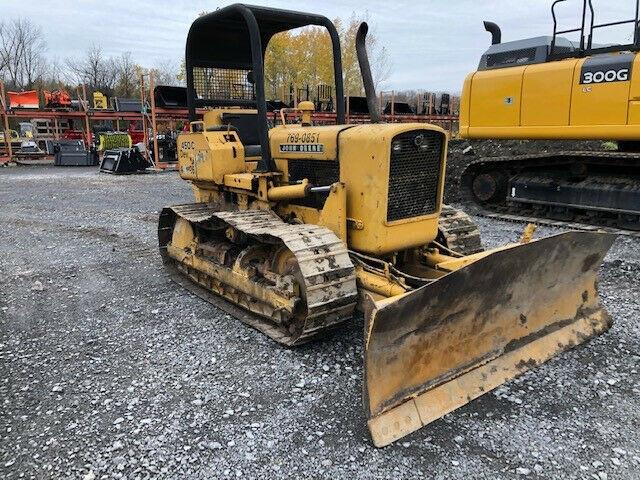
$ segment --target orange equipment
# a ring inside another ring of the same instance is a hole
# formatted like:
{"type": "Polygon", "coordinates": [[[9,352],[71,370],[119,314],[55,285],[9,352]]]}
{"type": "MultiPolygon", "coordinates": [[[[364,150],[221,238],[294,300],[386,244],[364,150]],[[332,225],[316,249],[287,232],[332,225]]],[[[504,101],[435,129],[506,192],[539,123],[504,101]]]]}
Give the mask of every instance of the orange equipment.
{"type": "Polygon", "coordinates": [[[64,90],[57,90],[50,92],[46,90],[44,92],[45,108],[70,108],[72,104],[70,94],[64,90]]]}
{"type": "Polygon", "coordinates": [[[39,109],[39,101],[38,94],[36,90],[29,90],[31,91],[13,92],[8,92],[9,100],[9,106],[11,110],[16,108],[23,109],[39,109]]]}

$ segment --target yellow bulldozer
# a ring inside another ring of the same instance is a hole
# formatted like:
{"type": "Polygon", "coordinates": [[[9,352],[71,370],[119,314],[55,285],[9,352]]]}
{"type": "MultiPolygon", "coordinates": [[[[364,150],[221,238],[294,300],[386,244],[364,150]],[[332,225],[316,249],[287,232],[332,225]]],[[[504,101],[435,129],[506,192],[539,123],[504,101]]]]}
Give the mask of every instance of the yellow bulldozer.
{"type": "Polygon", "coordinates": [[[358,31],[356,47],[373,123],[346,125],[340,41],[334,24],[321,15],[235,4],[198,18],[191,26],[186,45],[186,70],[190,131],[179,136],[179,175],[192,184],[196,203],[166,207],[159,216],[159,248],[166,267],[176,281],[285,346],[297,346],[339,329],[340,324],[364,314],[364,407],[374,445],[383,447],[452,411],[549,358],[607,330],[612,322],[600,302],[597,290],[597,271],[613,241],[613,236],[592,232],[573,232],[531,241],[530,230],[520,243],[480,252],[467,216],[443,205],[447,135],[441,128],[428,124],[381,124],[365,46],[367,25],[363,23],[358,31]],[[312,126],[312,104],[303,101],[296,110],[267,111],[264,82],[264,57],[266,45],[274,34],[311,25],[325,27],[332,41],[337,125],[312,126]]]}

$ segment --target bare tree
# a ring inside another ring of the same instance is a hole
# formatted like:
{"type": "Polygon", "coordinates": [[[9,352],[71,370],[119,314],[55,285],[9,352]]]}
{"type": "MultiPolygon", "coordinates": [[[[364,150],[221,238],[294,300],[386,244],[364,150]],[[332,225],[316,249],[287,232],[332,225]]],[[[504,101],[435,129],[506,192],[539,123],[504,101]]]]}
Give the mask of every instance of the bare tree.
{"type": "Polygon", "coordinates": [[[58,57],[55,57],[49,61],[49,62],[46,74],[46,82],[53,84],[59,84],[64,83],[64,77],[66,73],[60,60],[58,57]]]}
{"type": "Polygon", "coordinates": [[[36,82],[41,80],[47,69],[47,66],[45,58],[42,54],[42,50],[44,49],[44,44],[38,39],[30,39],[25,47],[23,57],[23,87],[27,88],[31,88],[36,82]]]}
{"type": "MultiPolygon", "coordinates": [[[[68,73],[64,65],[58,57],[49,58],[46,67],[37,86],[40,89],[52,90],[61,89],[61,88],[70,91],[74,90],[73,85],[69,85],[68,73]]],[[[72,81],[71,84],[76,83],[72,81]]]]}
{"type": "Polygon", "coordinates": [[[46,68],[46,62],[44,54],[45,48],[41,28],[33,24],[27,19],[17,19],[10,22],[0,24],[0,68],[1,76],[14,88],[31,88],[36,82],[40,80],[46,68]]]}
{"type": "MultiPolygon", "coordinates": [[[[6,69],[8,65],[9,61],[6,54],[5,50],[2,43],[0,46],[0,78],[4,80],[6,73],[6,69]]],[[[0,21],[0,42],[5,38],[5,33],[7,26],[3,21],[0,21]]]]}
{"type": "MultiPolygon", "coordinates": [[[[347,23],[338,17],[334,22],[341,38],[343,71],[345,92],[349,95],[362,95],[364,90],[355,47],[356,34],[362,21],[367,21],[369,14],[359,15],[353,13],[347,23]]],[[[378,91],[389,78],[391,71],[391,62],[386,48],[379,42],[375,27],[369,29],[366,41],[368,54],[370,61],[375,86],[378,91]]]]}
{"type": "Polygon", "coordinates": [[[18,41],[16,36],[14,33],[14,24],[7,23],[3,23],[0,29],[0,64],[2,65],[3,77],[8,84],[15,87],[18,79],[19,73],[20,57],[18,47],[18,41]]]}
{"type": "Polygon", "coordinates": [[[180,67],[176,63],[169,60],[167,60],[160,63],[152,69],[154,76],[155,84],[159,85],[180,86],[183,82],[180,75],[180,67]]]}
{"type": "Polygon", "coordinates": [[[382,90],[385,86],[391,74],[392,68],[392,63],[385,46],[379,47],[377,43],[367,49],[370,50],[370,55],[372,59],[372,75],[376,91],[382,90]]]}
{"type": "Polygon", "coordinates": [[[137,79],[138,78],[137,71],[137,65],[132,61],[131,52],[125,52],[119,58],[112,60],[116,63],[117,70],[116,93],[119,95],[126,97],[131,97],[137,93],[139,83],[137,79]]]}
{"type": "Polygon", "coordinates": [[[86,83],[91,89],[100,90],[110,95],[113,91],[118,77],[118,64],[111,58],[105,58],[101,46],[93,44],[82,59],[67,59],[66,64],[70,71],[76,83],[86,83]]]}

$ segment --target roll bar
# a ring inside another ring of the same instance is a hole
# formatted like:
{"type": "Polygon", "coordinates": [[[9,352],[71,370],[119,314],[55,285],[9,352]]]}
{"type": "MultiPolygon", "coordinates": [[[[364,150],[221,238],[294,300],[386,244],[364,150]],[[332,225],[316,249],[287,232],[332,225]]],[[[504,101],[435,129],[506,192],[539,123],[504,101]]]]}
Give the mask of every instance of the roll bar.
{"type": "Polygon", "coordinates": [[[198,18],[192,24],[188,34],[185,52],[187,91],[187,102],[190,121],[195,120],[197,107],[232,105],[257,109],[259,121],[258,130],[262,151],[262,159],[258,162],[257,172],[275,171],[269,145],[267,109],[264,82],[264,55],[270,39],[277,33],[312,25],[325,27],[328,31],[332,42],[337,120],[339,124],[345,123],[345,105],[340,40],[334,24],[325,16],[273,8],[240,4],[234,4],[198,18]],[[203,91],[212,92],[212,88],[221,83],[239,88],[242,92],[241,98],[205,98],[203,91]],[[198,83],[203,77],[207,84],[206,88],[199,84],[200,95],[196,86],[195,69],[199,69],[198,83]],[[216,76],[219,71],[234,72],[238,75],[222,78],[216,76]],[[238,76],[240,72],[246,74],[246,80],[252,87],[241,83],[238,76]]]}

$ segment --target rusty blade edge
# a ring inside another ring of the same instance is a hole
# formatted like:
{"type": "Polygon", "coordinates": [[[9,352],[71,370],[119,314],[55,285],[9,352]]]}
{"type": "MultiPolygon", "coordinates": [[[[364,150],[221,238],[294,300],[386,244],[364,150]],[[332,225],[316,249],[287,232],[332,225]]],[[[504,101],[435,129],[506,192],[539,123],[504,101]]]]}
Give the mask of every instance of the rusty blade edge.
{"type": "Polygon", "coordinates": [[[406,400],[397,406],[369,419],[368,424],[375,447],[383,447],[415,431],[516,377],[562,352],[570,349],[608,330],[611,325],[611,318],[602,308],[589,315],[512,350],[479,367],[406,400]]]}
{"type": "MultiPolygon", "coordinates": [[[[419,391],[412,388],[399,392],[395,398],[403,398],[402,402],[416,397],[422,393],[431,390],[456,378],[468,372],[485,365],[497,358],[519,349],[523,346],[536,340],[551,334],[567,326],[575,323],[581,319],[591,317],[601,311],[602,307],[597,308],[585,309],[579,310],[574,318],[561,320],[547,326],[541,330],[534,332],[527,336],[512,340],[502,349],[489,351],[483,357],[471,359],[469,363],[448,372],[425,383],[419,391]]],[[[382,413],[393,408],[398,404],[398,400],[392,399],[382,405],[382,413]]]]}

